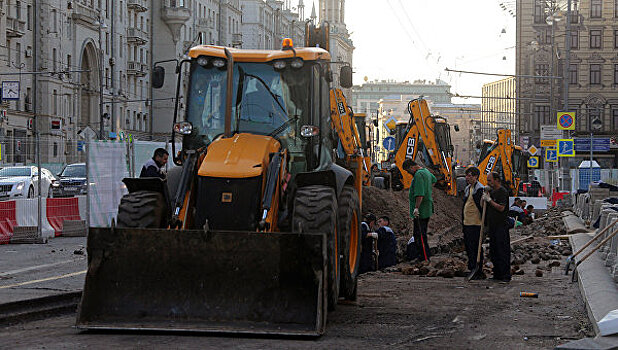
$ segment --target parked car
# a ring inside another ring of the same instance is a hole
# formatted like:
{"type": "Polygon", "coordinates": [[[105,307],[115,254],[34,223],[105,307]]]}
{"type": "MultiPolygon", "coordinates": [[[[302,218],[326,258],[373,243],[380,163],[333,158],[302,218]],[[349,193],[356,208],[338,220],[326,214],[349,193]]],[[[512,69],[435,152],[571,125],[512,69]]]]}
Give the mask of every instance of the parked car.
{"type": "Polygon", "coordinates": [[[67,164],[57,176],[57,180],[52,185],[54,197],[69,197],[82,194],[87,194],[86,164],[84,163],[67,164]]]}
{"type": "MultiPolygon", "coordinates": [[[[36,166],[11,166],[0,169],[0,200],[4,200],[16,198],[34,198],[38,193],[38,180],[39,182],[38,170],[36,166]]],[[[56,180],[49,170],[42,168],[41,177],[41,192],[43,196],[48,197],[52,196],[52,183],[56,180]]]]}

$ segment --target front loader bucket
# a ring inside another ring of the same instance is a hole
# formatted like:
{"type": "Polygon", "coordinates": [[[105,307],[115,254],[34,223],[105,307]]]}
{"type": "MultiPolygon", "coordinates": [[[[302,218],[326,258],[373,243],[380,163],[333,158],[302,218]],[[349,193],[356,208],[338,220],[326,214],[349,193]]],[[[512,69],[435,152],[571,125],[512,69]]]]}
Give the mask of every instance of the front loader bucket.
{"type": "Polygon", "coordinates": [[[326,233],[272,233],[184,230],[91,228],[88,237],[88,271],[77,317],[77,327],[84,329],[180,331],[315,336],[323,334],[326,321],[327,266],[326,233]]]}

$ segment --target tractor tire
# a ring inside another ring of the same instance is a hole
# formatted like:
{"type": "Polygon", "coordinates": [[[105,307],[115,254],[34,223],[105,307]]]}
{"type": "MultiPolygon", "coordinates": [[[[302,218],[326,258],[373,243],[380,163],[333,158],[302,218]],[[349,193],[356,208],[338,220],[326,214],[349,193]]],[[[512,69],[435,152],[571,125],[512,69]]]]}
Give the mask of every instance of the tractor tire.
{"type": "Polygon", "coordinates": [[[117,227],[122,228],[163,228],[167,227],[166,213],[167,207],[163,194],[153,191],[142,190],[124,195],[118,208],[117,223],[117,227]]]}
{"type": "Polygon", "coordinates": [[[339,197],[338,204],[338,217],[341,254],[341,283],[340,290],[343,297],[348,300],[355,301],[357,297],[357,278],[360,264],[361,246],[361,213],[359,197],[357,190],[352,186],[345,185],[339,197]]]}
{"type": "Polygon", "coordinates": [[[334,189],[326,186],[316,185],[303,187],[297,189],[294,201],[293,228],[293,232],[323,232],[327,234],[327,251],[328,257],[327,270],[327,290],[328,310],[333,311],[336,307],[339,295],[340,275],[339,271],[338,234],[337,217],[338,213],[336,195],[334,189]]]}

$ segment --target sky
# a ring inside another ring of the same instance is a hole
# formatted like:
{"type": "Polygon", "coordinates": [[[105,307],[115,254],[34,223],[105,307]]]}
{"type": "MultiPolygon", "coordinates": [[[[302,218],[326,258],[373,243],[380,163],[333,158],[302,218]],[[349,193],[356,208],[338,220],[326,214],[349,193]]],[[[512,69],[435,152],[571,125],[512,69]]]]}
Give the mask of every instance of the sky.
{"type": "MultiPolygon", "coordinates": [[[[355,47],[353,58],[354,84],[362,84],[366,76],[369,81],[377,80],[413,81],[419,79],[434,81],[438,78],[452,85],[452,94],[480,96],[482,84],[505,78],[499,77],[445,72],[445,68],[479,72],[515,74],[515,19],[500,7],[500,2],[515,3],[507,0],[346,0],[345,22],[355,47]]],[[[480,103],[480,99],[452,99],[456,103],[480,103]]],[[[306,14],[310,14],[312,0],[305,0],[306,14]]],[[[316,12],[319,7],[316,0],[316,12]]]]}

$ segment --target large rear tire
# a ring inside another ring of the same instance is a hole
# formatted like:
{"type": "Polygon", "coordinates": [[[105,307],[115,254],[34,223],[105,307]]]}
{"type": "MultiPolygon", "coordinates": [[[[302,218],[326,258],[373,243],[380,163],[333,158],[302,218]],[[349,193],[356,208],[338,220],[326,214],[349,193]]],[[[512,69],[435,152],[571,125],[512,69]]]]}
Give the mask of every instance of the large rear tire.
{"type": "Polygon", "coordinates": [[[134,228],[165,228],[167,225],[167,217],[166,213],[167,207],[163,194],[153,191],[142,190],[124,195],[118,208],[117,223],[117,227],[134,228]]]}
{"type": "Polygon", "coordinates": [[[358,192],[353,186],[344,186],[338,201],[338,217],[341,253],[342,258],[341,263],[341,284],[340,288],[342,295],[345,299],[355,301],[357,297],[357,278],[360,264],[361,246],[361,212],[358,192]]]}
{"type": "Polygon", "coordinates": [[[327,249],[328,259],[327,268],[328,294],[327,298],[328,302],[328,310],[333,311],[336,307],[339,295],[340,275],[339,271],[338,236],[337,215],[338,213],[336,195],[334,189],[326,186],[315,185],[299,188],[296,192],[296,196],[294,200],[293,229],[294,232],[323,232],[327,234],[327,249]]]}

